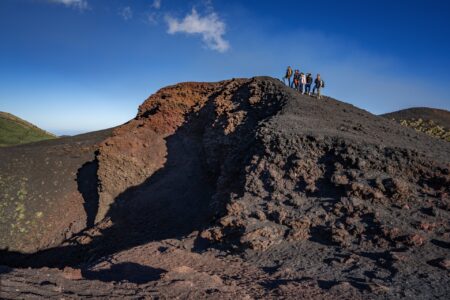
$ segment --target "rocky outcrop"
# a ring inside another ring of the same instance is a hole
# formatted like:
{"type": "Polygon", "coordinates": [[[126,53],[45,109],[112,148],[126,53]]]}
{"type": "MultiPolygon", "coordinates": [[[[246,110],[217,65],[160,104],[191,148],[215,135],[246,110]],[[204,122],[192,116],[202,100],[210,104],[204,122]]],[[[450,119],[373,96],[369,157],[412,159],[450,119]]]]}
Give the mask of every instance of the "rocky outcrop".
{"type": "MultiPolygon", "coordinates": [[[[112,204],[130,187],[145,188],[147,179],[159,171],[164,169],[170,160],[183,155],[195,144],[193,156],[197,156],[200,169],[209,183],[214,187],[216,192],[209,204],[226,201],[220,197],[230,192],[229,187],[236,179],[232,175],[245,159],[249,157],[258,123],[275,114],[281,107],[283,101],[277,93],[277,86],[273,82],[260,80],[235,79],[214,84],[188,83],[165,88],[152,96],[141,105],[136,118],[115,131],[113,136],[102,143],[97,156],[99,163],[98,175],[100,200],[97,221],[104,219],[112,204]],[[170,141],[189,138],[182,146],[170,141]]],[[[191,174],[187,173],[181,180],[189,182],[191,174]]],[[[194,195],[186,195],[186,197],[197,197],[194,195]]],[[[186,165],[185,161],[180,165],[186,165]]],[[[190,167],[187,171],[193,171],[190,167]]]]}
{"type": "Polygon", "coordinates": [[[273,78],[258,77],[249,79],[236,79],[213,83],[184,83],[161,89],[142,104],[135,119],[117,128],[97,145],[95,157],[86,170],[95,170],[93,187],[87,183],[84,195],[98,200],[98,205],[83,231],[52,249],[18,261],[41,261],[39,265],[67,267],[62,275],[91,283],[85,274],[98,272],[115,280],[127,259],[154,255],[156,247],[162,253],[187,252],[177,256],[180,265],[160,264],[157,259],[142,264],[153,269],[135,267],[153,274],[151,287],[158,289],[160,295],[186,295],[195,290],[191,282],[198,280],[202,298],[210,291],[214,295],[250,295],[255,297],[285,295],[292,297],[308,283],[318,298],[325,289],[328,295],[347,295],[348,299],[366,295],[375,298],[442,296],[448,293],[448,250],[450,242],[450,181],[449,162],[450,144],[413,131],[385,118],[378,117],[348,104],[326,97],[320,100],[298,93],[273,78]],[[204,261],[200,267],[188,265],[180,258],[194,253],[226,263],[238,262],[237,269],[245,270],[250,265],[260,271],[258,287],[251,287],[251,276],[246,271],[241,279],[222,270],[218,271],[204,261]],[[231,282],[248,286],[242,289],[230,288],[231,282]]]}
{"type": "Polygon", "coordinates": [[[164,88],[144,102],[139,108],[139,112],[135,119],[115,130],[114,135],[101,144],[97,156],[99,163],[98,175],[99,179],[99,209],[96,221],[101,221],[106,215],[111,205],[119,195],[128,188],[142,184],[145,180],[159,170],[163,168],[167,160],[168,152],[166,142],[166,138],[174,134],[179,127],[185,123],[189,114],[194,114],[202,108],[214,92],[219,91],[219,85],[215,84],[209,85],[193,83],[164,88]]]}

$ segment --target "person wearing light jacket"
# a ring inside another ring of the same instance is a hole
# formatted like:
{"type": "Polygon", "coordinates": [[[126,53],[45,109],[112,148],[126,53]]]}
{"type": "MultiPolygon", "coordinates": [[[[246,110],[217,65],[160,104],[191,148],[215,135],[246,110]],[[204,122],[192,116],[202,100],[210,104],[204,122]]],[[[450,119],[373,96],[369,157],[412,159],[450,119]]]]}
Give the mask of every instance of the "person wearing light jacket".
{"type": "Polygon", "coordinates": [[[292,87],[291,80],[292,74],[293,76],[293,71],[291,67],[289,65],[286,71],[286,73],[283,79],[288,81],[288,86],[291,87],[292,87]]]}
{"type": "Polygon", "coordinates": [[[304,73],[302,72],[300,75],[300,81],[299,90],[301,94],[304,94],[305,90],[306,81],[306,77],[304,73]]]}

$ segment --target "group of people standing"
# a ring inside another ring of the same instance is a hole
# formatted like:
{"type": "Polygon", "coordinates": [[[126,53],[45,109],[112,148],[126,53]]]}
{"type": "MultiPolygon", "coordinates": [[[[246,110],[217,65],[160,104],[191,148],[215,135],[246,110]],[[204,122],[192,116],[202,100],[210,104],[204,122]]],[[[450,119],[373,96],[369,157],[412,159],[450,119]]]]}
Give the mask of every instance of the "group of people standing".
{"type": "Polygon", "coordinates": [[[293,88],[297,90],[302,94],[313,95],[313,96],[317,94],[318,99],[322,98],[321,97],[321,89],[325,87],[325,83],[321,78],[320,74],[317,75],[314,81],[314,86],[311,94],[311,86],[313,82],[313,78],[311,73],[304,73],[297,70],[293,71],[289,65],[286,71],[286,73],[283,79],[285,83],[288,83],[289,87],[293,88]],[[291,81],[291,77],[294,79],[291,81]]]}

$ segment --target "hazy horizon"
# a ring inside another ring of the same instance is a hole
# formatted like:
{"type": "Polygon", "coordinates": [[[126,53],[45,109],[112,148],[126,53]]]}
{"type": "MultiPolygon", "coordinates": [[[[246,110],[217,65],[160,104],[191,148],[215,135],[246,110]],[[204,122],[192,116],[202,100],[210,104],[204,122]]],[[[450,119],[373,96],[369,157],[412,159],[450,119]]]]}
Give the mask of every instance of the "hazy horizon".
{"type": "Polygon", "coordinates": [[[419,106],[450,110],[450,74],[450,2],[435,0],[432,5],[423,1],[362,1],[351,0],[339,2],[325,0],[319,8],[314,2],[283,1],[275,4],[271,1],[213,1],[209,0],[169,1],[140,0],[130,1],[108,0],[5,0],[0,2],[0,31],[3,39],[0,48],[0,110],[7,111],[57,135],[75,134],[117,126],[133,118],[139,105],[153,93],[164,86],[185,81],[216,81],[239,77],[249,77],[264,75],[281,78],[288,64],[305,72],[321,73],[326,83],[324,94],[352,104],[375,114],[379,114],[419,106]]]}

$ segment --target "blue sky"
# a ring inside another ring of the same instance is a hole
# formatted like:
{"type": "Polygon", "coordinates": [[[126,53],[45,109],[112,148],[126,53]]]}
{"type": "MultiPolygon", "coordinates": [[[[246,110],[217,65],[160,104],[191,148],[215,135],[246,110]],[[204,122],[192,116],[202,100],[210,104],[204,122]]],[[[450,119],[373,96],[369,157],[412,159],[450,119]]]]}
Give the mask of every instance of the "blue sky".
{"type": "Polygon", "coordinates": [[[325,94],[350,103],[377,114],[414,106],[428,106],[450,110],[450,1],[443,0],[425,1],[406,0],[388,1],[380,0],[304,1],[172,0],[0,0],[0,110],[10,112],[56,134],[71,134],[106,128],[120,124],[134,117],[138,107],[148,96],[164,86],[183,81],[215,81],[237,77],[267,75],[280,78],[288,64],[305,72],[320,73],[326,82],[325,94]]]}

